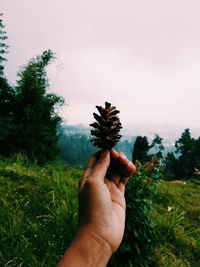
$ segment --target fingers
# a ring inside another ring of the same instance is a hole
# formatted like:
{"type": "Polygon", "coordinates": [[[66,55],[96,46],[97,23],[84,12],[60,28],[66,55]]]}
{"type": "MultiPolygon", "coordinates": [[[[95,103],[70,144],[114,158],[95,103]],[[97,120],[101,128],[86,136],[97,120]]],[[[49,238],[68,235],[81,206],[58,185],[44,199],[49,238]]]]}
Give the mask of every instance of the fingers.
{"type": "Polygon", "coordinates": [[[114,182],[116,186],[117,186],[120,181],[120,179],[121,179],[119,175],[111,175],[110,179],[114,182]]]}
{"type": "Polygon", "coordinates": [[[128,177],[124,178],[119,182],[119,184],[117,186],[120,191],[124,194],[126,185],[129,179],[128,177]]]}
{"type": "Polygon", "coordinates": [[[128,170],[130,174],[129,176],[136,172],[136,168],[134,164],[130,161],[129,162],[129,163],[127,167],[128,170]]]}
{"type": "MultiPolygon", "coordinates": [[[[120,176],[124,177],[128,177],[132,175],[136,170],[136,169],[133,163],[127,159],[127,158],[123,152],[118,152],[113,149],[111,151],[111,165],[114,165],[109,169],[111,169],[110,173],[114,172],[116,174],[117,172],[120,176]]],[[[113,174],[109,175],[112,176],[112,175],[113,174]]]]}
{"type": "Polygon", "coordinates": [[[95,165],[90,175],[93,177],[97,178],[98,179],[102,180],[104,179],[108,168],[110,164],[110,153],[109,151],[105,151],[101,153],[101,156],[97,163],[95,165]]]}
{"type": "Polygon", "coordinates": [[[94,153],[93,153],[89,160],[87,164],[86,169],[83,175],[83,178],[85,178],[89,176],[92,171],[92,168],[93,170],[95,164],[97,160],[99,155],[99,151],[98,151],[94,153]]]}
{"type": "MultiPolygon", "coordinates": [[[[113,179],[112,180],[112,181],[106,178],[105,177],[104,181],[111,193],[111,189],[113,189],[113,185],[116,189],[117,187],[122,193],[123,195],[125,192],[125,188],[127,183],[129,179],[128,177],[124,178],[122,178],[117,184],[115,178],[113,179]]],[[[120,178],[118,177],[116,178],[118,179],[120,178]]]]}
{"type": "Polygon", "coordinates": [[[98,179],[102,179],[103,180],[107,171],[108,167],[110,163],[110,155],[109,151],[96,151],[91,157],[88,163],[85,171],[82,178],[81,179],[79,185],[80,190],[82,189],[86,181],[89,177],[93,177],[98,179]]]}
{"type": "Polygon", "coordinates": [[[112,180],[119,189],[123,192],[124,192],[125,186],[128,180],[128,178],[124,178],[124,177],[128,177],[132,175],[135,171],[136,169],[133,163],[127,159],[127,158],[123,152],[118,152],[113,149],[109,152],[110,151],[98,151],[93,154],[90,159],[87,165],[86,169],[82,178],[80,182],[80,189],[82,188],[85,182],[89,177],[93,177],[102,180],[106,177],[112,180]]]}
{"type": "Polygon", "coordinates": [[[110,150],[112,158],[116,159],[119,158],[119,154],[115,149],[111,149],[111,152],[110,150]]]}
{"type": "Polygon", "coordinates": [[[87,164],[86,169],[79,183],[79,186],[80,190],[81,190],[85,182],[90,175],[94,167],[96,162],[97,162],[100,152],[98,150],[97,152],[93,153],[89,160],[87,164]]]}

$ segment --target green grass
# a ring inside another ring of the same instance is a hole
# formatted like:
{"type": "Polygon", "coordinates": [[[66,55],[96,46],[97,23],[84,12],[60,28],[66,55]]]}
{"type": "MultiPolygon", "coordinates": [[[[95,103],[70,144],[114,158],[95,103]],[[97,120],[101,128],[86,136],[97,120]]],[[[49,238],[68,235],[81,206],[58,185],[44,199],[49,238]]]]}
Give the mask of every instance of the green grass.
{"type": "Polygon", "coordinates": [[[32,166],[27,167],[20,164],[5,162],[1,162],[0,167],[0,260],[1,266],[55,266],[61,256],[73,237],[75,230],[77,218],[77,189],[78,181],[81,175],[81,171],[75,170],[65,167],[57,165],[47,166],[43,168],[32,166]]]}
{"type": "MultiPolygon", "coordinates": [[[[45,267],[55,266],[65,250],[73,238],[76,229],[77,219],[77,202],[78,182],[82,174],[81,170],[72,169],[62,165],[48,165],[44,167],[40,167],[36,165],[30,166],[23,165],[19,162],[3,161],[0,161],[0,266],[45,267]]],[[[162,244],[161,247],[157,247],[152,257],[156,266],[176,266],[180,267],[191,266],[199,266],[200,258],[200,231],[199,227],[200,223],[200,185],[193,182],[185,185],[181,184],[171,184],[163,181],[159,186],[159,194],[156,200],[156,209],[152,215],[157,224],[157,232],[162,244]],[[174,207],[173,211],[169,212],[167,210],[168,205],[174,207]]]]}
{"type": "Polygon", "coordinates": [[[159,198],[156,205],[156,210],[153,215],[158,225],[158,230],[159,236],[162,242],[162,247],[156,249],[155,256],[158,266],[183,266],[181,267],[190,266],[200,266],[200,190],[200,185],[189,182],[186,184],[172,184],[164,182],[160,185],[159,192],[159,198]],[[172,211],[167,210],[168,206],[174,207],[172,211]]]}

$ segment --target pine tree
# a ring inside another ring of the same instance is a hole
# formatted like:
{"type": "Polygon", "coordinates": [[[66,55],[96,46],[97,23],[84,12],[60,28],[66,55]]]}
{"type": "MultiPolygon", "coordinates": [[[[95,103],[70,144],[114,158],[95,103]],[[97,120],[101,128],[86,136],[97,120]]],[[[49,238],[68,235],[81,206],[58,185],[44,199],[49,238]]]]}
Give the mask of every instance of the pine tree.
{"type": "MultiPolygon", "coordinates": [[[[4,56],[8,51],[8,45],[6,45],[5,40],[9,38],[6,35],[6,31],[4,30],[5,26],[4,27],[1,17],[0,19],[0,155],[7,156],[10,154],[13,149],[12,140],[13,140],[12,135],[15,130],[15,128],[13,124],[13,108],[15,96],[13,88],[10,86],[4,74],[4,62],[8,60],[4,56]]],[[[0,16],[4,15],[1,12],[0,16]]]]}
{"type": "Polygon", "coordinates": [[[164,151],[164,147],[162,143],[163,139],[164,138],[162,138],[157,134],[156,134],[154,139],[153,140],[151,146],[150,144],[150,149],[153,148],[155,152],[155,155],[159,158],[163,158],[163,154],[162,152],[164,151]]]}
{"type": "Polygon", "coordinates": [[[194,164],[193,160],[195,144],[195,139],[191,137],[191,134],[189,128],[185,129],[180,138],[175,142],[176,152],[179,156],[178,160],[178,164],[177,168],[178,168],[179,177],[184,178],[188,178],[192,176],[194,172],[194,164]]]}
{"type": "Polygon", "coordinates": [[[146,136],[142,137],[143,136],[138,136],[135,141],[132,156],[132,161],[134,164],[136,160],[138,160],[142,163],[148,161],[149,157],[148,156],[148,152],[150,148],[148,141],[146,136]]]}
{"type": "MultiPolygon", "coordinates": [[[[9,46],[5,43],[5,40],[9,38],[6,35],[6,31],[4,30],[5,26],[3,23],[2,19],[0,18],[0,77],[4,76],[4,67],[3,63],[7,60],[4,55],[5,54],[9,52],[7,50],[9,46]]],[[[2,13],[0,13],[0,17],[4,14],[2,13]]]]}
{"type": "Polygon", "coordinates": [[[61,119],[58,115],[55,110],[56,107],[62,105],[64,102],[62,98],[54,94],[49,94],[46,92],[48,87],[48,81],[46,71],[46,67],[51,63],[54,58],[54,53],[50,50],[41,53],[43,54],[34,58],[26,65],[22,68],[18,74],[19,79],[17,83],[16,92],[17,92],[16,99],[16,108],[14,111],[14,122],[17,128],[15,139],[16,143],[16,150],[26,154],[29,158],[42,163],[54,159],[57,153],[58,129],[61,119]]]}

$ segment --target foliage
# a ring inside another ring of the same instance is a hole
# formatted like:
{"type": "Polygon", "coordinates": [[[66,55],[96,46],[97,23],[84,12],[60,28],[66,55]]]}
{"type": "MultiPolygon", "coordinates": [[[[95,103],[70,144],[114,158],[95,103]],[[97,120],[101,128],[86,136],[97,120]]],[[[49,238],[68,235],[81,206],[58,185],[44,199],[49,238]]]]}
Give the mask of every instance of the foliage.
{"type": "Polygon", "coordinates": [[[48,80],[46,74],[46,68],[54,58],[53,52],[49,50],[42,53],[43,54],[32,59],[28,64],[24,66],[18,74],[19,79],[16,89],[16,101],[14,111],[14,123],[17,127],[15,134],[15,152],[20,152],[25,154],[32,160],[36,160],[41,163],[54,159],[57,152],[58,130],[61,119],[54,109],[63,104],[63,99],[54,94],[49,94],[46,92],[48,85],[48,80]]]}
{"type": "Polygon", "coordinates": [[[55,266],[61,256],[72,240],[76,229],[77,219],[77,186],[81,173],[80,171],[70,169],[60,165],[46,165],[44,169],[37,166],[25,166],[19,158],[17,162],[0,162],[0,227],[0,258],[1,266],[41,266],[55,266]]]}
{"type": "Polygon", "coordinates": [[[157,156],[159,158],[163,158],[163,154],[164,148],[163,143],[162,145],[163,138],[162,138],[157,134],[155,134],[155,136],[153,140],[151,146],[150,144],[150,149],[153,148],[155,152],[155,156],[157,156]]]}
{"type": "MultiPolygon", "coordinates": [[[[3,66],[4,61],[8,61],[7,60],[4,55],[5,54],[9,52],[7,50],[9,46],[5,43],[5,40],[9,38],[6,35],[6,31],[4,30],[5,26],[3,23],[2,19],[0,18],[0,73],[0,77],[3,77],[4,75],[4,64],[3,66]]],[[[0,17],[3,15],[4,14],[0,13],[0,17]]]]}
{"type": "Polygon", "coordinates": [[[126,157],[130,160],[132,159],[132,151],[133,143],[135,143],[136,137],[132,137],[131,140],[120,140],[115,149],[118,151],[123,151],[121,152],[125,153],[126,157]]]}
{"type": "Polygon", "coordinates": [[[200,237],[199,218],[200,214],[199,201],[199,185],[194,183],[178,184],[173,184],[166,182],[162,182],[159,187],[156,203],[156,209],[153,213],[153,217],[158,226],[157,230],[159,234],[162,247],[156,248],[154,256],[157,264],[156,266],[180,266],[184,267],[189,266],[197,266],[200,261],[200,237]]]}
{"type": "Polygon", "coordinates": [[[8,156],[13,150],[13,141],[14,143],[13,133],[15,132],[16,128],[14,125],[13,120],[13,108],[15,100],[15,95],[14,90],[10,87],[6,78],[4,77],[0,77],[0,154],[4,156],[8,156]]]}
{"type": "MultiPolygon", "coordinates": [[[[57,158],[59,160],[62,162],[67,164],[73,167],[76,167],[83,168],[86,164],[91,154],[96,150],[90,141],[91,137],[88,135],[80,133],[75,133],[71,134],[65,133],[65,128],[62,127],[61,130],[60,139],[59,137],[58,147],[60,151],[60,153],[57,158]]],[[[130,142],[127,140],[121,140],[117,145],[115,149],[116,149],[125,153],[130,160],[131,158],[132,141],[130,142]]]]}
{"type": "Polygon", "coordinates": [[[165,159],[166,168],[165,177],[170,180],[179,177],[178,174],[179,176],[178,165],[178,160],[175,156],[174,153],[170,152],[172,153],[168,153],[165,159]]]}
{"type": "Polygon", "coordinates": [[[158,160],[154,160],[144,165],[136,161],[137,172],[131,177],[126,190],[127,213],[126,214],[126,225],[124,238],[121,246],[113,258],[113,263],[111,260],[111,266],[150,266],[152,260],[151,256],[155,247],[160,245],[159,244],[156,231],[156,225],[152,217],[151,213],[154,209],[157,192],[158,183],[153,179],[159,168],[158,166],[159,164],[158,160]]]}
{"type": "MultiPolygon", "coordinates": [[[[4,75],[4,62],[8,60],[5,58],[5,54],[8,53],[8,46],[5,42],[8,37],[6,36],[6,32],[4,29],[5,27],[1,18],[0,19],[0,154],[4,156],[8,156],[8,151],[12,151],[13,145],[13,133],[15,130],[15,128],[13,124],[13,108],[15,93],[13,89],[8,83],[7,79],[4,75]]],[[[4,14],[0,13],[0,17],[4,14]]]]}
{"type": "Polygon", "coordinates": [[[175,144],[177,157],[172,153],[168,154],[166,158],[167,170],[167,175],[172,177],[186,179],[191,178],[195,176],[195,171],[197,174],[200,168],[200,138],[196,139],[192,137],[189,129],[185,129],[181,136],[176,142],[175,144]]]}
{"type": "Polygon", "coordinates": [[[46,92],[48,87],[48,81],[46,73],[46,68],[54,58],[54,54],[51,50],[45,51],[41,55],[34,58],[18,72],[18,76],[17,87],[14,89],[10,87],[7,80],[4,76],[4,67],[3,63],[7,60],[4,55],[7,51],[8,47],[5,42],[7,38],[2,19],[0,19],[0,154],[3,156],[8,156],[19,152],[28,156],[30,160],[35,160],[41,163],[54,159],[57,152],[58,130],[61,119],[56,112],[56,108],[64,103],[63,99],[54,94],[49,94],[46,92]]]}
{"type": "Polygon", "coordinates": [[[138,160],[143,163],[144,162],[148,161],[149,157],[148,156],[148,152],[150,147],[146,136],[142,137],[143,136],[138,136],[135,141],[132,155],[132,160],[133,164],[136,160],[138,160]]]}
{"type": "Polygon", "coordinates": [[[179,153],[178,165],[179,169],[179,175],[182,179],[183,178],[191,177],[194,172],[193,166],[191,159],[194,149],[194,138],[191,137],[191,134],[189,129],[185,129],[180,138],[176,141],[175,145],[176,149],[176,153],[179,153]]]}
{"type": "MultiPolygon", "coordinates": [[[[46,165],[42,167],[35,165],[27,165],[27,159],[18,153],[15,159],[4,161],[0,160],[0,261],[3,266],[51,267],[55,266],[61,256],[72,240],[76,229],[77,219],[77,202],[78,182],[83,172],[58,164],[46,165]]],[[[200,239],[199,218],[200,214],[199,203],[199,183],[177,184],[171,184],[167,182],[152,183],[150,179],[145,179],[147,173],[152,174],[148,170],[147,165],[139,166],[140,172],[130,179],[126,194],[127,202],[127,221],[125,237],[118,252],[112,258],[110,265],[119,267],[142,266],[177,267],[175,266],[191,267],[200,261],[200,239]],[[137,241],[141,253],[139,258],[134,240],[145,238],[148,232],[153,243],[137,241]],[[156,242],[155,235],[159,237],[161,246],[156,242]],[[175,207],[168,213],[167,206],[175,207]],[[153,222],[149,229],[148,222],[153,222]],[[149,232],[152,226],[153,232],[149,232]],[[139,262],[137,265],[132,262],[139,262]],[[146,230],[143,234],[142,229],[146,230]],[[146,251],[147,255],[143,255],[146,251]]]]}
{"type": "Polygon", "coordinates": [[[61,135],[58,144],[61,153],[58,157],[58,159],[62,161],[62,162],[74,167],[79,167],[81,168],[85,166],[91,154],[96,150],[90,141],[90,137],[86,135],[76,133],[78,134],[69,134],[71,135],[63,134],[61,135]]]}
{"type": "Polygon", "coordinates": [[[150,145],[146,136],[142,137],[143,136],[137,136],[137,137],[134,144],[132,155],[132,160],[133,164],[136,160],[138,160],[142,163],[147,162],[154,156],[155,156],[161,159],[163,158],[163,153],[164,147],[162,143],[163,139],[157,134],[155,134],[155,136],[150,145]],[[153,151],[153,155],[152,153],[153,151]]]}

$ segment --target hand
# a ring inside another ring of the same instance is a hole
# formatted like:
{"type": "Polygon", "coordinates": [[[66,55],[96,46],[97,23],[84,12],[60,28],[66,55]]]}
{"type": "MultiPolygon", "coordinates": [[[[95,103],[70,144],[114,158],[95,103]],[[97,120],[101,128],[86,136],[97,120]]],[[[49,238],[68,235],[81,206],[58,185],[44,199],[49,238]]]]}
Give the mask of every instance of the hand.
{"type": "Polygon", "coordinates": [[[79,230],[84,229],[84,231],[90,232],[97,236],[102,241],[108,245],[113,253],[117,249],[121,242],[123,236],[125,223],[125,200],[124,196],[125,186],[128,180],[128,178],[135,170],[134,165],[126,157],[122,152],[118,153],[114,150],[110,151],[105,151],[98,160],[98,153],[94,154],[91,158],[89,162],[80,184],[79,207],[79,230]]]}
{"type": "Polygon", "coordinates": [[[110,151],[98,152],[94,153],[90,159],[80,183],[79,202],[79,222],[76,237],[71,247],[66,254],[64,258],[70,262],[71,264],[59,266],[88,266],[105,266],[111,255],[119,246],[122,240],[125,226],[125,209],[126,207],[124,195],[125,187],[130,175],[135,171],[135,167],[132,162],[130,162],[122,152],[117,153],[114,149],[110,151]],[[73,257],[76,254],[77,263],[74,262],[73,257]],[[83,256],[78,259],[77,252],[83,256]]]}

